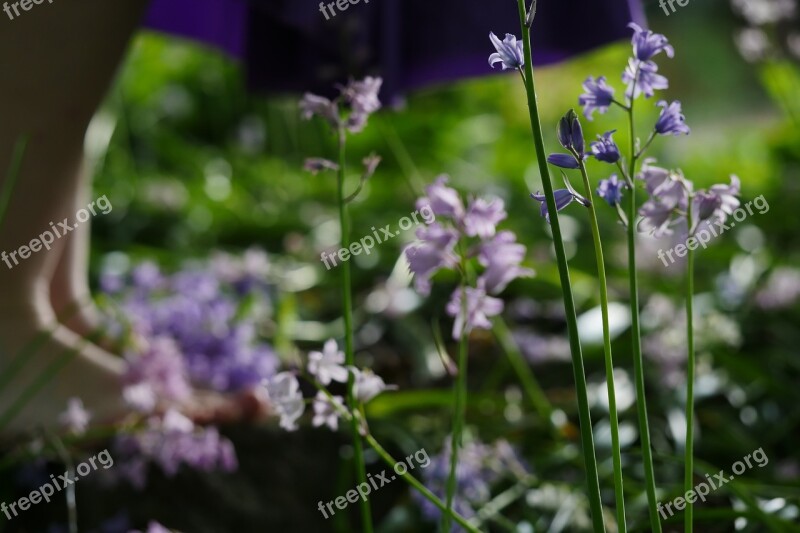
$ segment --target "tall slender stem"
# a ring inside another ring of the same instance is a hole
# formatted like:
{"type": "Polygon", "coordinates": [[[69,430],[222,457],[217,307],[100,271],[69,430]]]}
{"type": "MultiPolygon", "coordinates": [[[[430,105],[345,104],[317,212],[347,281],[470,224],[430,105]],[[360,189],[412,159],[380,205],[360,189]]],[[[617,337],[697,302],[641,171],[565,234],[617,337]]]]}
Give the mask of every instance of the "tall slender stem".
{"type": "Polygon", "coordinates": [[[629,277],[632,344],[637,410],[645,479],[645,485],[651,526],[653,533],[662,533],[661,523],[657,508],[657,500],[654,467],[651,445],[646,396],[641,338],[638,279],[636,259],[636,219],[637,213],[635,179],[634,177],[637,160],[635,142],[634,104],[632,99],[628,110],[630,130],[630,140],[631,146],[628,177],[631,184],[628,208],[627,242],[628,248],[628,273],[629,277]]]}
{"type": "Polygon", "coordinates": [[[545,152],[533,75],[530,30],[525,23],[526,13],[524,0],[517,0],[525,59],[525,83],[533,138],[544,191],[549,212],[554,245],[563,294],[577,398],[581,441],[586,470],[588,495],[594,532],[605,531],[594,444],[591,423],[591,419],[583,360],[577,325],[577,318],[567,260],[552,186],[545,152]]]}
{"type": "Polygon", "coordinates": [[[462,248],[460,252],[463,279],[461,289],[461,311],[465,322],[462,329],[459,348],[458,371],[454,388],[454,401],[453,428],[451,437],[450,466],[446,489],[446,500],[447,512],[443,513],[442,522],[442,532],[449,532],[451,528],[451,514],[458,487],[457,478],[458,454],[461,444],[466,412],[468,356],[467,312],[468,314],[466,287],[468,280],[466,257],[462,248]]]}
{"type": "Polygon", "coordinates": [[[8,206],[20,174],[21,167],[29,139],[29,135],[23,135],[16,142],[12,157],[12,160],[7,172],[0,195],[0,227],[1,229],[5,217],[8,206]]]}
{"type": "Polygon", "coordinates": [[[594,202],[592,196],[592,190],[585,164],[581,158],[580,165],[586,197],[589,201],[588,206],[589,216],[595,252],[600,291],[605,366],[608,396],[612,446],[612,459],[614,471],[614,484],[616,504],[616,513],[618,525],[618,531],[623,532],[627,531],[625,512],[619,428],[614,379],[614,369],[612,356],[609,321],[607,281],[602,246],[594,202]]]}
{"type": "MultiPolygon", "coordinates": [[[[342,262],[342,300],[345,331],[345,364],[349,367],[354,365],[354,351],[350,262],[342,262]]],[[[338,132],[339,150],[339,167],[337,179],[341,237],[341,248],[349,248],[349,223],[345,198],[344,187],[346,164],[346,133],[341,126],[338,132]]],[[[357,419],[353,417],[350,422],[352,435],[357,477],[359,483],[367,483],[366,469],[360,432],[357,419]]],[[[372,533],[372,520],[370,504],[367,499],[361,498],[360,504],[363,532],[372,533]]],[[[353,392],[354,377],[351,372],[348,379],[346,397],[348,408],[354,412],[357,408],[353,392]]]]}
{"type": "MultiPolygon", "coordinates": [[[[693,437],[694,421],[694,390],[695,368],[695,356],[693,326],[694,264],[694,250],[689,249],[687,259],[686,309],[688,358],[687,365],[686,427],[685,460],[685,476],[684,485],[686,494],[693,489],[693,455],[694,441],[693,437]]],[[[685,533],[691,533],[693,529],[693,503],[687,500],[687,504],[685,512],[685,533]]],[[[691,199],[687,211],[687,222],[690,232],[693,225],[691,203],[691,199]]]]}

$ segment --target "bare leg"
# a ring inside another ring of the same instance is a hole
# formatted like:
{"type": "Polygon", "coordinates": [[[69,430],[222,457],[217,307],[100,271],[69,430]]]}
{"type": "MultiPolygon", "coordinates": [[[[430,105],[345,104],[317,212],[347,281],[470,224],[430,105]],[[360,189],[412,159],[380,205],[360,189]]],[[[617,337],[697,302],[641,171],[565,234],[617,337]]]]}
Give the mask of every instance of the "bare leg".
{"type": "MultiPolygon", "coordinates": [[[[7,368],[12,358],[40,332],[56,321],[49,291],[61,258],[80,267],[80,257],[85,256],[86,236],[72,232],[54,241],[50,251],[43,249],[23,259],[16,250],[67,218],[73,226],[77,202],[82,190],[83,139],[90,119],[103,98],[145,6],[147,0],[80,0],[39,5],[12,21],[6,21],[0,36],[0,62],[7,73],[0,87],[0,187],[5,185],[5,171],[10,163],[14,144],[21,135],[28,134],[30,138],[18,181],[0,232],[0,250],[13,255],[10,266],[0,262],[0,375],[7,368]]],[[[77,396],[102,419],[118,412],[120,360],[91,344],[84,343],[72,332],[63,327],[55,329],[49,341],[35,354],[14,381],[0,392],[0,415],[42,371],[69,350],[77,353],[55,379],[36,396],[10,426],[13,430],[53,424],[69,397],[77,396]]],[[[76,282],[70,290],[83,290],[75,272],[76,282]]]]}

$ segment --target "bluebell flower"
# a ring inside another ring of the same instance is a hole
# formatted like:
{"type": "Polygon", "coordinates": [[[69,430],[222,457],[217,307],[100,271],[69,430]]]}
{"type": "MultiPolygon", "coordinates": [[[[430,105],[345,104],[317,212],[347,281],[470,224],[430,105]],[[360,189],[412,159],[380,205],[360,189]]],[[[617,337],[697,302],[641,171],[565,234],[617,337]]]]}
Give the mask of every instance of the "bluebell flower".
{"type": "Polygon", "coordinates": [[[506,34],[505,38],[502,42],[493,32],[490,32],[490,39],[497,52],[490,55],[489,60],[489,64],[493,68],[496,63],[501,62],[503,70],[510,69],[521,69],[524,65],[524,50],[522,41],[518,41],[514,35],[510,34],[506,34]]]}
{"type": "Polygon", "coordinates": [[[615,207],[621,202],[622,196],[622,190],[626,187],[625,183],[619,180],[617,175],[613,174],[607,179],[601,180],[597,189],[597,194],[607,202],[610,206],[615,207]]]}
{"type": "Polygon", "coordinates": [[[674,49],[669,43],[668,39],[663,34],[656,34],[649,30],[645,30],[633,22],[627,26],[635,31],[632,39],[632,43],[635,57],[641,61],[648,61],[663,50],[669,58],[674,57],[674,49]]]}
{"type": "MultiPolygon", "coordinates": [[[[573,193],[567,189],[554,190],[554,194],[557,211],[561,211],[576,199],[573,193]]],[[[545,218],[548,223],[550,223],[550,218],[545,195],[538,193],[532,193],[530,197],[541,203],[540,213],[543,218],[545,218]]]]}
{"type": "Polygon", "coordinates": [[[690,129],[685,123],[685,118],[681,111],[681,102],[675,101],[670,104],[663,100],[656,105],[663,107],[655,127],[656,132],[663,135],[679,135],[684,134],[689,135],[690,129]]]}
{"type": "Polygon", "coordinates": [[[607,132],[602,135],[598,135],[599,140],[590,144],[592,154],[597,160],[613,164],[617,163],[620,159],[620,155],[619,148],[613,140],[612,136],[617,130],[613,130],[607,132]]]}
{"type": "Polygon", "coordinates": [[[491,330],[492,325],[489,319],[502,313],[504,306],[503,300],[489,296],[479,280],[479,287],[456,288],[446,308],[447,314],[455,318],[452,333],[453,339],[459,340],[463,333],[469,334],[475,328],[487,330],[491,330]],[[462,292],[466,292],[466,315],[462,300],[462,292]]]}
{"type": "Polygon", "coordinates": [[[477,236],[484,240],[493,237],[496,232],[496,225],[507,217],[503,200],[499,198],[493,198],[489,200],[481,198],[474,198],[470,203],[464,218],[464,229],[467,236],[477,236]]]}
{"type": "Polygon", "coordinates": [[[655,90],[662,90],[668,88],[669,84],[667,78],[661,75],[657,74],[658,67],[653,61],[639,61],[631,57],[622,78],[627,85],[626,96],[630,99],[634,99],[643,93],[648,99],[654,95],[655,90]]]}
{"type": "Polygon", "coordinates": [[[552,154],[547,157],[547,161],[551,164],[562,168],[571,169],[579,169],[580,165],[579,161],[571,154],[567,154],[555,153],[557,154],[552,154]]]}
{"type": "Polygon", "coordinates": [[[487,268],[480,278],[481,282],[490,294],[498,294],[503,291],[510,282],[519,277],[528,277],[533,275],[534,271],[520,266],[525,257],[526,250],[525,246],[516,242],[516,237],[512,231],[501,231],[490,241],[485,242],[480,246],[479,255],[479,262],[487,268]]]}
{"type": "Polygon", "coordinates": [[[577,115],[574,110],[570,109],[560,120],[558,126],[557,133],[560,144],[566,149],[577,154],[582,158],[586,150],[583,136],[582,128],[577,115]]]}
{"type": "Polygon", "coordinates": [[[590,76],[583,84],[584,94],[579,96],[579,105],[584,106],[584,115],[588,120],[592,120],[593,112],[596,110],[602,114],[607,112],[608,108],[612,104],[615,91],[614,88],[607,85],[605,76],[599,76],[595,82],[595,78],[590,76]]]}

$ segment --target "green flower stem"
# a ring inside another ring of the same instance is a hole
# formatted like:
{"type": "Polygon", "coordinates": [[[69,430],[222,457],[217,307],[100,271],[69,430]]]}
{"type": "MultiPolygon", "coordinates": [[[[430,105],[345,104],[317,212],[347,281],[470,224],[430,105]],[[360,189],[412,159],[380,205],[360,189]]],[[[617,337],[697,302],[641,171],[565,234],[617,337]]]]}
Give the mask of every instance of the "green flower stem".
{"type": "MultiPolygon", "coordinates": [[[[342,300],[345,331],[345,365],[354,366],[354,351],[352,305],[351,290],[351,271],[349,262],[342,262],[342,300]]],[[[344,187],[346,163],[346,134],[343,128],[340,128],[338,133],[339,147],[339,168],[337,177],[341,238],[342,248],[349,248],[349,223],[345,198],[344,187]]],[[[358,483],[367,483],[367,478],[362,443],[357,419],[353,418],[351,422],[351,428],[358,483]]],[[[363,531],[371,533],[373,529],[371,511],[369,501],[362,498],[360,504],[363,531]]],[[[349,373],[346,396],[348,408],[353,411],[358,408],[353,394],[354,378],[353,374],[349,373]]]]}
{"type": "MultiPolygon", "coordinates": [[[[400,477],[410,485],[445,514],[451,515],[453,520],[470,533],[481,533],[480,530],[460,514],[452,510],[448,510],[446,504],[428,489],[410,473],[406,473],[400,477]]],[[[384,461],[389,466],[393,468],[397,462],[392,457],[377,441],[371,434],[367,434],[365,438],[373,449],[384,461]]]]}
{"type": "Polygon", "coordinates": [[[635,127],[632,101],[628,110],[630,131],[631,154],[628,177],[631,184],[628,208],[627,240],[628,250],[628,265],[633,359],[637,409],[645,478],[645,483],[651,527],[653,533],[661,533],[662,529],[657,507],[656,487],[647,408],[641,339],[638,280],[636,258],[636,220],[637,212],[636,191],[634,177],[637,159],[635,145],[635,127]]]}
{"type": "MultiPolygon", "coordinates": [[[[685,463],[685,474],[684,485],[686,494],[693,489],[693,456],[694,442],[693,437],[694,415],[694,390],[695,368],[695,353],[693,327],[694,264],[694,250],[689,249],[687,257],[686,311],[687,331],[687,347],[688,351],[687,370],[686,422],[685,463]]],[[[693,503],[687,500],[687,504],[685,512],[685,533],[693,532],[693,503]]],[[[687,220],[688,228],[692,228],[693,220],[690,200],[687,212],[687,220]]]]}
{"type": "Polygon", "coordinates": [[[596,259],[600,291],[605,366],[608,396],[612,446],[612,459],[614,471],[614,483],[618,529],[621,533],[627,531],[625,512],[619,428],[614,379],[614,370],[611,345],[609,320],[607,280],[600,234],[594,202],[592,196],[592,189],[584,161],[579,157],[586,198],[589,200],[588,208],[596,259]]]}
{"type": "Polygon", "coordinates": [[[441,530],[448,533],[451,529],[453,506],[458,487],[457,480],[457,470],[459,450],[462,443],[462,435],[466,416],[468,357],[468,346],[469,338],[466,321],[468,313],[466,287],[468,279],[468,273],[465,254],[462,248],[460,255],[463,278],[461,290],[461,311],[465,321],[462,331],[459,348],[458,372],[454,386],[454,402],[453,427],[451,439],[450,467],[446,487],[446,504],[447,512],[443,513],[441,530]]]}
{"type": "Polygon", "coordinates": [[[524,0],[517,0],[525,59],[525,83],[533,137],[538,162],[550,218],[554,244],[563,294],[576,389],[582,447],[587,477],[587,486],[594,532],[605,531],[596,457],[591,424],[591,419],[583,360],[577,325],[577,318],[567,261],[545,152],[534,82],[530,36],[530,30],[525,23],[526,15],[524,0]]]}
{"type": "Polygon", "coordinates": [[[508,326],[502,317],[497,317],[493,322],[493,331],[516,373],[521,384],[531,404],[548,427],[560,438],[559,429],[553,423],[552,416],[553,408],[516,343],[508,326]]]}

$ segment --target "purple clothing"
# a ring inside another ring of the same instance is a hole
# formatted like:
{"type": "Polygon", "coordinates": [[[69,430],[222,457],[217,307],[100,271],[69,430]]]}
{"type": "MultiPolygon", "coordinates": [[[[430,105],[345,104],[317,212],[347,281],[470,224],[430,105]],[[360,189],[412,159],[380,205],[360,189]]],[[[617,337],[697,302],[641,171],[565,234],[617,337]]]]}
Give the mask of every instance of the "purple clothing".
{"type": "MultiPolygon", "coordinates": [[[[225,51],[243,62],[252,88],[269,92],[328,92],[330,87],[353,76],[380,75],[385,79],[384,97],[427,85],[492,73],[486,59],[492,51],[488,38],[489,33],[520,33],[516,4],[510,0],[490,2],[483,0],[368,0],[362,0],[341,12],[333,5],[336,16],[322,14],[319,0],[154,0],[146,19],[147,27],[208,43],[225,51]]],[[[629,21],[644,22],[639,0],[540,0],[534,27],[534,62],[540,65],[554,63],[615,40],[630,37],[629,21]]]]}

